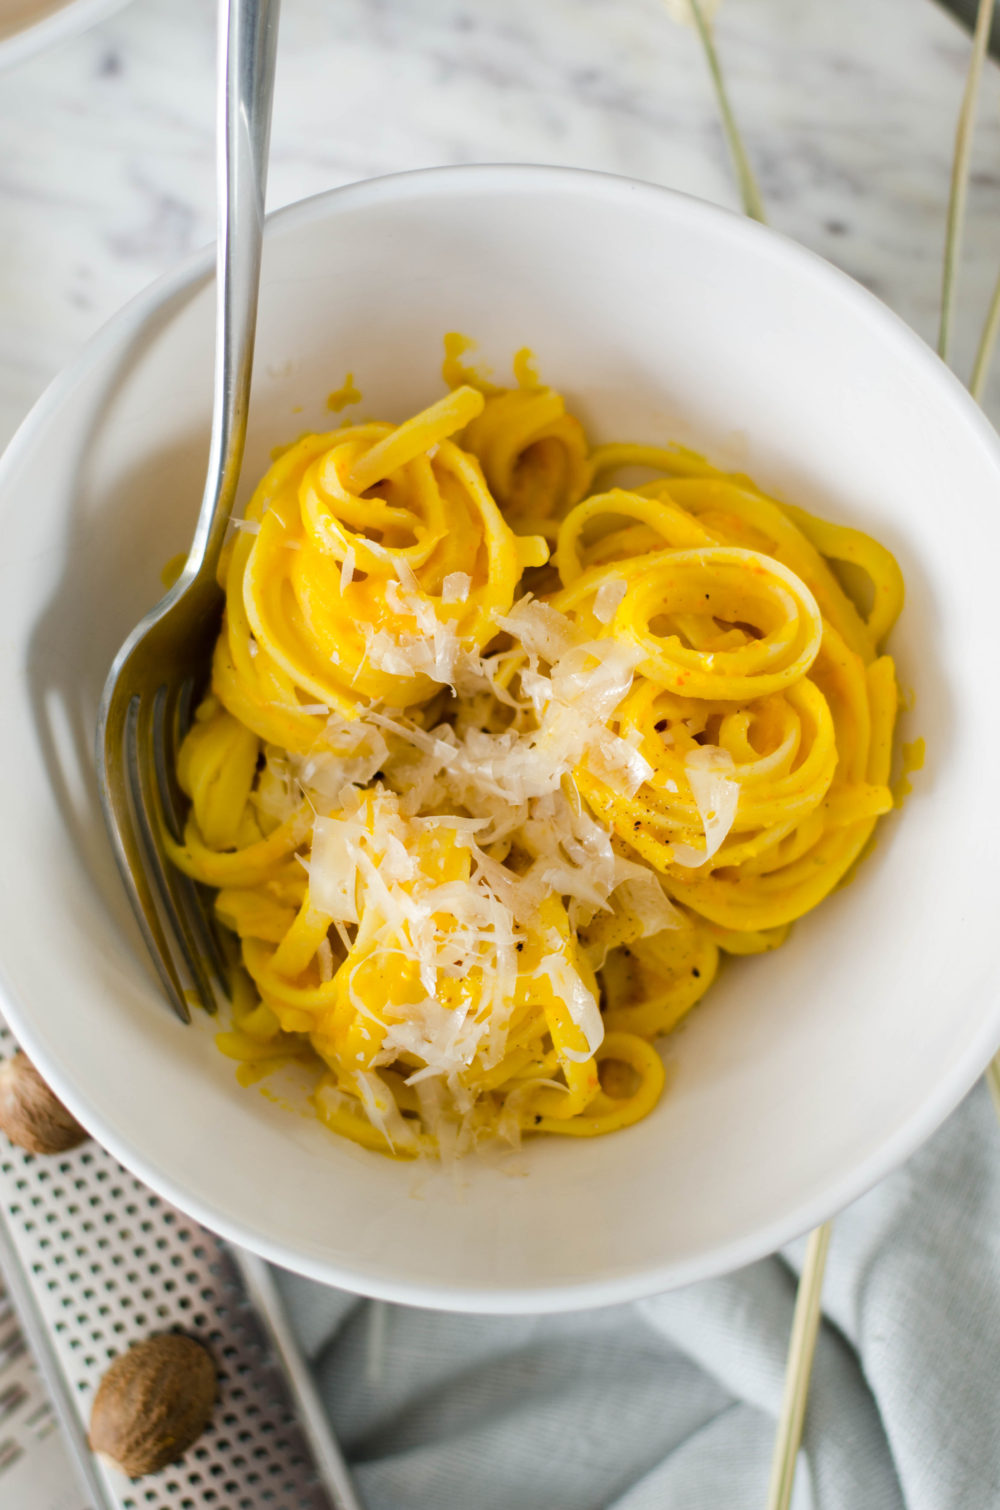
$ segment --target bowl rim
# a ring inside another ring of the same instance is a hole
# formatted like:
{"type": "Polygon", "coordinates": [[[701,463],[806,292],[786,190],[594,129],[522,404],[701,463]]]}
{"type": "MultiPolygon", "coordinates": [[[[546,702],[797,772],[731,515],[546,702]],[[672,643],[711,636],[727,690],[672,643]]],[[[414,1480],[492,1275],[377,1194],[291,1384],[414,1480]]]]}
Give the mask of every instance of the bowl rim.
{"type": "MultiPolygon", "coordinates": [[[[845,1171],[827,1179],[811,1198],[754,1232],[718,1243],[686,1261],[650,1264],[611,1277],[561,1280],[523,1289],[498,1283],[458,1286],[371,1276],[344,1263],[303,1256],[249,1219],[220,1213],[188,1190],[171,1169],[159,1167],[108,1127],[101,1108],[74,1081],[72,1071],[39,1049],[30,1009],[10,988],[0,951],[0,1006],[15,1036],[74,1115],[118,1161],[163,1198],[225,1238],[292,1272],[357,1294],[430,1309],[496,1314],[554,1313],[631,1301],[726,1273],[771,1254],[845,1208],[905,1161],[941,1124],[979,1079],[1000,1042],[1000,998],[983,1004],[979,1026],[950,1073],[900,1123],[893,1134],[845,1171]]],[[[268,232],[387,202],[441,192],[533,190],[609,197],[642,195],[658,210],[708,225],[713,234],[764,247],[777,262],[803,268],[858,305],[872,328],[910,353],[993,466],[1000,482],[1000,437],[959,380],[914,330],[858,281],[792,239],[737,212],[660,185],[588,169],[500,163],[425,168],[354,182],[291,203],[267,215],[268,232]]],[[[213,275],[215,247],[210,243],[146,287],[107,320],[43,392],[18,427],[0,459],[0,496],[23,451],[29,450],[63,400],[110,350],[124,349],[170,302],[185,292],[192,295],[213,275]]]]}

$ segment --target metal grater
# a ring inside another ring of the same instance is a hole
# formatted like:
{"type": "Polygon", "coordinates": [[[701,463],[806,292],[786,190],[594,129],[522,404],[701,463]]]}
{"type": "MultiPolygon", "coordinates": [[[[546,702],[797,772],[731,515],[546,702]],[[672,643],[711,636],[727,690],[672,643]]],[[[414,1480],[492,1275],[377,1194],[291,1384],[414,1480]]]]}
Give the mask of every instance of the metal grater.
{"type": "MultiPolygon", "coordinates": [[[[63,1156],[36,1158],[3,1142],[0,1152],[0,1268],[47,1381],[93,1510],[362,1510],[345,1465],[286,1322],[266,1264],[227,1245],[153,1194],[93,1141],[63,1156]],[[179,1329],[208,1344],[220,1372],[220,1394],[210,1427],[180,1463],[135,1482],[108,1468],[89,1452],[85,1436],[94,1392],[111,1358],[142,1336],[179,1329]]],[[[0,1018],[0,1052],[13,1052],[14,1039],[0,1018]]]]}

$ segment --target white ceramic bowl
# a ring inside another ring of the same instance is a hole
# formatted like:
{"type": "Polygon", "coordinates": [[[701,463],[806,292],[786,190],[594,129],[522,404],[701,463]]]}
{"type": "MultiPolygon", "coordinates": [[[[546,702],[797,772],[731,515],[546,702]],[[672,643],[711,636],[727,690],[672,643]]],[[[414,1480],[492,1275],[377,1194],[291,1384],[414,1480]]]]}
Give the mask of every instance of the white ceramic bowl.
{"type": "Polygon", "coordinates": [[[18,64],[35,54],[67,40],[107,17],[125,5],[128,0],[0,0],[0,71],[18,64]]]}
{"type": "Polygon", "coordinates": [[[799,926],[778,954],[733,963],[667,1049],[670,1089],[653,1115],[635,1128],[597,1141],[551,1140],[526,1147],[513,1174],[470,1162],[454,1177],[389,1161],[333,1137],[295,1105],[240,1088],[203,1024],[185,1030],[167,1011],[142,953],[105,840],[93,785],[92,742],[98,694],[114,649],[159,592],[159,567],[189,540],[205,462],[212,351],[212,294],[208,254],[149,291],[114,320],[36,406],[0,466],[0,707],[2,714],[0,977],[4,1012],[45,1075],[96,1137],[148,1183],[211,1227],[290,1268],[351,1289],[421,1305],[502,1311],[563,1309],[643,1295],[751,1261],[836,1211],[912,1152],[975,1082],[1000,1038],[994,849],[998,831],[1000,723],[994,626],[1000,546],[1000,448],[992,429],[936,357],[873,297],[821,261],[754,223],[655,187],[561,169],[491,167],[438,170],[355,185],[285,209],[268,226],[246,481],[260,473],[274,444],[333,421],[323,402],[350,369],[365,395],[360,414],[400,419],[440,393],[441,333],[455,328],[475,336],[498,373],[523,343],[599,439],[682,440],[825,516],[866,527],[899,555],[910,596],[892,645],[914,700],[905,735],[924,734],[929,758],[903,811],[887,820],[857,878],[799,926]]]}

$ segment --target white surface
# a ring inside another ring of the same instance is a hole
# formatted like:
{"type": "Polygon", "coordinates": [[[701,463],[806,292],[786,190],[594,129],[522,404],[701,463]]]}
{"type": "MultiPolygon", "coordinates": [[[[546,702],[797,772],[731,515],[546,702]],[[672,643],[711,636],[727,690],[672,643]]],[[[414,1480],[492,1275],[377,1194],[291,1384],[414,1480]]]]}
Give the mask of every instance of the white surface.
{"type": "Polygon", "coordinates": [[[661,1289],[754,1259],[839,1208],[911,1151],[971,1085],[1000,1037],[1000,970],[993,941],[990,844],[1000,805],[992,752],[1000,738],[1000,707],[982,694],[993,678],[993,565],[1000,542],[1000,453],[995,435],[938,360],[863,290],[774,234],[703,204],[647,187],[585,175],[498,168],[414,176],[351,188],[282,213],[267,239],[247,478],[261,470],[273,445],[326,420],[322,397],[352,369],[371,413],[401,417],[437,394],[443,330],[475,333],[496,369],[525,341],[598,438],[676,439],[743,465],[764,484],[826,516],[865,525],[900,555],[910,599],[893,647],[917,708],[908,728],[928,735],[929,765],[904,813],[889,821],[855,882],[826,903],[776,955],[735,963],[667,1051],[673,1066],[668,1096],[645,1123],[604,1140],[532,1144],[506,1173],[470,1162],[459,1181],[382,1159],[331,1137],[314,1121],[241,1090],[202,1029],[184,1029],[168,1013],[135,946],[93,798],[90,748],[97,695],[114,647],[157,591],[158,566],[188,539],[204,456],[210,378],[211,290],[193,273],[147,295],[107,330],[39,405],[0,467],[0,693],[10,780],[0,788],[0,827],[19,862],[0,877],[0,970],[9,1020],[56,1088],[103,1144],[163,1194],[210,1225],[290,1267],[347,1288],[425,1304],[503,1310],[587,1305],[661,1289]]]}
{"type": "MultiPolygon", "coordinates": [[[[656,0],[283,0],[269,200],[272,207],[368,175],[457,161],[534,161],[588,167],[649,179],[731,205],[736,203],[708,80],[695,36],[672,23],[656,0]]],[[[213,124],[214,6],[211,0],[136,0],[118,15],[0,77],[0,441],[4,443],[47,382],[124,301],[214,236],[213,124]]],[[[969,47],[967,36],[933,0],[724,0],[717,21],[718,44],[773,224],[862,279],[928,338],[935,327],[951,145],[969,47]]],[[[960,371],[966,372],[1000,257],[1000,117],[993,66],[984,78],[956,350],[960,371]]]]}
{"type": "Polygon", "coordinates": [[[0,1280],[0,1502],[29,1510],[94,1510],[85,1501],[59,1433],[58,1423],[36,1366],[21,1335],[18,1324],[0,1280]]]}
{"type": "Polygon", "coordinates": [[[14,0],[0,1],[0,71],[18,65],[35,54],[66,41],[121,8],[128,0],[14,0]]]}

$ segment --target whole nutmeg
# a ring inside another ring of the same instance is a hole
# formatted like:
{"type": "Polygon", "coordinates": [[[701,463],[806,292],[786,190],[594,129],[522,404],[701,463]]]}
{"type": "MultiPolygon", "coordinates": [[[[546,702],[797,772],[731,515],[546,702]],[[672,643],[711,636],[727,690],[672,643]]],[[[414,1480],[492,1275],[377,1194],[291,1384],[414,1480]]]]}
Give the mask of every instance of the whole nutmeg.
{"type": "Polygon", "coordinates": [[[15,1144],[33,1154],[53,1154],[66,1152],[88,1139],[88,1134],[56,1097],[23,1051],[18,1051],[10,1058],[0,1063],[0,1130],[15,1144]]]}
{"type": "Polygon", "coordinates": [[[89,1438],[91,1449],[131,1479],[157,1472],[182,1457],[207,1427],[217,1396],[217,1372],[211,1356],[203,1345],[186,1335],[161,1334],[135,1343],[127,1352],[114,1360],[101,1380],[92,1407],[89,1438]]]}

